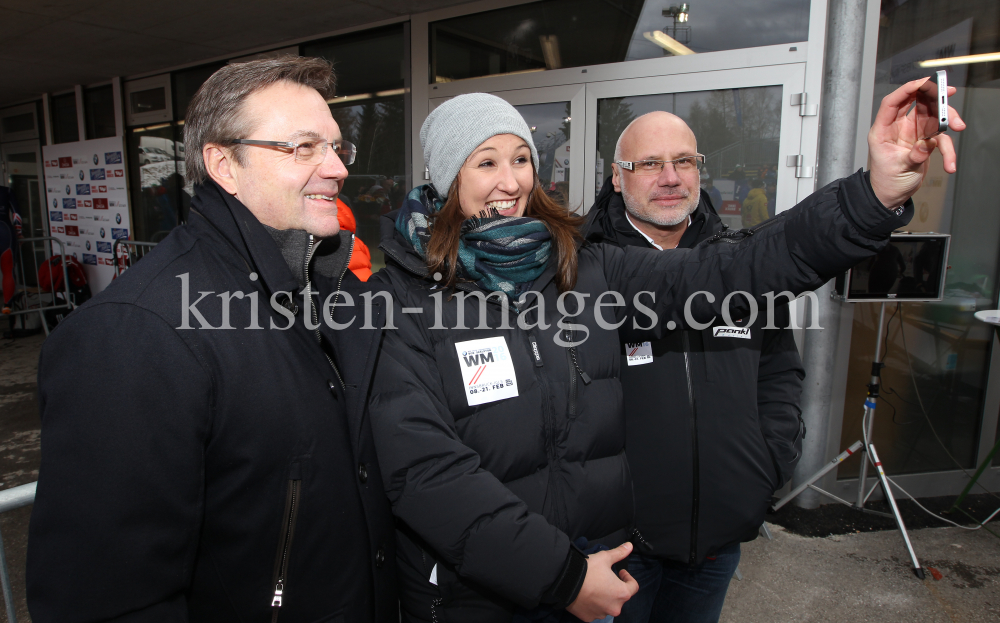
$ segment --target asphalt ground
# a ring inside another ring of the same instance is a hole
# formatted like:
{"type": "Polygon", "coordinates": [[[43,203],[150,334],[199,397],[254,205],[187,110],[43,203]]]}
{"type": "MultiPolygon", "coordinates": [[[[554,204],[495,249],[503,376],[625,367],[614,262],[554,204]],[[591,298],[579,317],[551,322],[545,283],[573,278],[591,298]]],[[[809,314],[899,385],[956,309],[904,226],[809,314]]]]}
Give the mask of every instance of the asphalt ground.
{"type": "MultiPolygon", "coordinates": [[[[37,481],[40,458],[40,424],[38,411],[36,381],[38,354],[45,335],[37,335],[15,339],[0,339],[0,488],[4,489],[37,481]]],[[[0,530],[10,573],[18,621],[29,621],[25,597],[25,570],[28,524],[31,510],[29,506],[0,514],[0,530]]]]}
{"type": "MultiPolygon", "coordinates": [[[[1000,620],[1000,538],[984,529],[973,531],[941,527],[909,501],[899,502],[918,558],[928,571],[923,582],[914,576],[903,542],[892,520],[858,513],[837,503],[806,511],[790,504],[768,518],[773,540],[762,538],[744,545],[740,570],[744,579],[732,581],[722,618],[723,623],[826,622],[854,621],[972,623],[1000,620]]],[[[45,336],[39,335],[0,342],[0,489],[36,481],[40,456],[36,379],[38,352],[45,336]]],[[[18,621],[29,621],[24,593],[24,571],[30,506],[0,514],[0,526],[11,576],[18,621]]],[[[995,495],[970,495],[961,507],[971,515],[982,520],[1000,505],[995,495]]],[[[937,512],[948,510],[955,497],[920,499],[922,503],[937,512]]],[[[973,524],[963,513],[948,515],[958,523],[973,524]]],[[[1000,536],[1000,518],[986,526],[1000,536]]],[[[881,502],[875,502],[873,508],[879,511],[881,502]]]]}

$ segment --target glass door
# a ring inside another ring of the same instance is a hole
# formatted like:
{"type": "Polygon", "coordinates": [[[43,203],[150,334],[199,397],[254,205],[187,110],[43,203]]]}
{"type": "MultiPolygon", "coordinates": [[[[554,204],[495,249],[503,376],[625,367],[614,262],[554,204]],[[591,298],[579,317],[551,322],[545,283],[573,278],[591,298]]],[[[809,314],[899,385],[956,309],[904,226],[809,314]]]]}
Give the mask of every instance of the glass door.
{"type": "MultiPolygon", "coordinates": [[[[723,221],[733,228],[752,226],[794,205],[799,198],[796,167],[786,166],[789,157],[802,153],[800,107],[791,105],[791,95],[803,92],[805,69],[803,63],[746,69],[711,71],[679,75],[596,82],[587,84],[586,162],[584,166],[585,199],[588,206],[612,173],[611,167],[618,138],[631,121],[646,113],[659,110],[672,113],[683,119],[693,130],[698,143],[698,151],[706,156],[706,165],[701,174],[701,188],[709,194],[723,221]]],[[[811,175],[811,171],[799,170],[798,175],[811,175]]]]}
{"type": "Polygon", "coordinates": [[[33,140],[10,143],[3,143],[1,150],[5,176],[1,183],[11,188],[17,202],[22,219],[23,233],[25,237],[39,237],[48,235],[48,222],[42,206],[44,198],[41,188],[43,169],[41,162],[39,143],[33,140]]]}
{"type": "MultiPolygon", "coordinates": [[[[584,208],[583,202],[584,130],[583,116],[585,107],[585,84],[498,91],[492,93],[511,103],[527,121],[539,156],[540,163],[538,175],[543,188],[552,196],[567,205],[571,210],[582,213],[584,208]],[[572,150],[572,145],[581,146],[572,150]]],[[[430,99],[428,109],[432,110],[451,97],[430,99]]]]}
{"type": "MultiPolygon", "coordinates": [[[[41,159],[39,142],[35,139],[1,144],[0,155],[2,159],[4,175],[0,183],[11,188],[22,220],[22,235],[26,238],[33,238],[49,236],[47,212],[44,207],[44,195],[41,184],[44,183],[44,170],[41,159]]],[[[25,280],[23,285],[36,286],[36,275],[29,270],[18,278],[25,280]]],[[[35,245],[35,266],[46,259],[43,245],[35,245]]],[[[21,249],[26,253],[30,253],[29,243],[21,249]]]]}

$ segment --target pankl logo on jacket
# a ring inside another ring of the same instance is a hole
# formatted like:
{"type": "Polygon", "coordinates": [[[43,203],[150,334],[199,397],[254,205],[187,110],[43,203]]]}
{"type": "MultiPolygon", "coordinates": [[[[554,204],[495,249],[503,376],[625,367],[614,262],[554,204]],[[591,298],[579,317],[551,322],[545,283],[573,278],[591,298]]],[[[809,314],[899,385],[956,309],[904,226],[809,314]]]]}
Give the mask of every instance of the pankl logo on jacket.
{"type": "Polygon", "coordinates": [[[725,337],[747,339],[751,339],[750,327],[741,327],[719,326],[713,328],[713,337],[725,337]]]}

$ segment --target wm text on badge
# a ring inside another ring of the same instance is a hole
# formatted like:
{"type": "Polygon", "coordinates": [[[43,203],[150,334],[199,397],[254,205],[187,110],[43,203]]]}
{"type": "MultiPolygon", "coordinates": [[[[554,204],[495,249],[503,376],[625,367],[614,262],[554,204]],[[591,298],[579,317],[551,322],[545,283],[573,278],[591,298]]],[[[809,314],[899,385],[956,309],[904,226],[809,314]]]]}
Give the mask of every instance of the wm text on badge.
{"type": "Polygon", "coordinates": [[[627,359],[627,365],[632,366],[648,364],[653,362],[653,356],[651,348],[651,342],[647,341],[640,343],[626,343],[625,348],[627,359]]]}
{"type": "Polygon", "coordinates": [[[504,336],[455,343],[463,379],[463,386],[470,407],[499,400],[518,396],[517,382],[513,365],[504,336]]]}

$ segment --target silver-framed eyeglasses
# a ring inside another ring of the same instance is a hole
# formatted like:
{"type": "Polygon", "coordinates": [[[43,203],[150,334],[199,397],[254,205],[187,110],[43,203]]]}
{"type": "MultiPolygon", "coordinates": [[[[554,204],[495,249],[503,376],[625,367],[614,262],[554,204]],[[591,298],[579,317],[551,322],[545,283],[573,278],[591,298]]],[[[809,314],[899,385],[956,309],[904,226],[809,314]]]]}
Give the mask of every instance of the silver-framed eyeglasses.
{"type": "Polygon", "coordinates": [[[613,161],[618,165],[624,169],[631,171],[636,175],[643,176],[652,176],[659,175],[664,169],[665,165],[669,164],[673,165],[675,172],[680,173],[689,172],[702,169],[705,163],[705,156],[701,154],[695,154],[690,156],[686,156],[669,161],[659,160],[625,161],[613,161]]]}
{"type": "Polygon", "coordinates": [[[357,146],[349,141],[341,140],[330,141],[320,138],[310,138],[298,142],[288,141],[273,141],[246,139],[231,139],[230,143],[256,146],[279,147],[293,150],[296,162],[308,165],[320,165],[325,159],[329,145],[333,145],[334,151],[345,165],[350,165],[354,163],[357,155],[357,146]]]}

